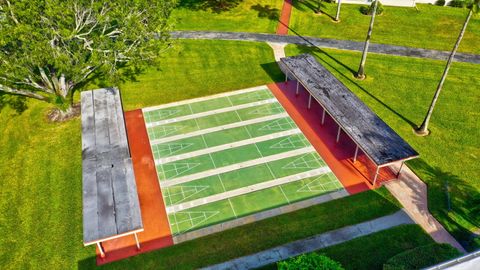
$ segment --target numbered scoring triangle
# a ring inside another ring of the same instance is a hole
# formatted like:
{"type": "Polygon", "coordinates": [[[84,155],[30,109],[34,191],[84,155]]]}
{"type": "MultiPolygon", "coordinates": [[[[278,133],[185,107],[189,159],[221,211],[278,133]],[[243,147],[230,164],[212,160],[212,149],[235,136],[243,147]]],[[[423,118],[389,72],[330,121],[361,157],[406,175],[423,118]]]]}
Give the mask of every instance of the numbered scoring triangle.
{"type": "Polygon", "coordinates": [[[163,165],[164,171],[165,172],[174,172],[175,174],[169,177],[171,177],[172,178],[180,175],[186,172],[191,170],[196,167],[200,165],[200,163],[191,163],[185,162],[187,163],[173,163],[165,164],[163,165]]]}
{"type": "Polygon", "coordinates": [[[298,135],[294,135],[284,139],[270,146],[270,148],[277,149],[294,149],[299,148],[307,146],[306,145],[304,141],[302,136],[298,135]]]}
{"type": "Polygon", "coordinates": [[[320,164],[320,162],[317,156],[313,154],[306,154],[299,158],[298,158],[282,167],[285,169],[309,169],[318,168],[320,164]]]}
{"type": "Polygon", "coordinates": [[[194,144],[192,143],[170,143],[168,144],[162,144],[156,145],[156,147],[162,156],[165,155],[171,155],[184,149],[188,148],[194,144]]]}
{"type": "Polygon", "coordinates": [[[183,212],[179,212],[175,213],[175,215],[177,222],[172,224],[172,226],[186,226],[186,228],[182,228],[181,232],[179,232],[179,233],[187,231],[192,229],[200,225],[220,213],[220,211],[181,211],[183,212]]]}
{"type": "Polygon", "coordinates": [[[292,129],[293,125],[286,119],[279,119],[277,120],[272,122],[264,126],[259,129],[261,131],[282,131],[292,129]]]}
{"type": "Polygon", "coordinates": [[[182,202],[195,195],[209,188],[209,186],[175,186],[171,187],[165,188],[167,192],[166,191],[167,196],[172,204],[174,204],[182,202]]]}

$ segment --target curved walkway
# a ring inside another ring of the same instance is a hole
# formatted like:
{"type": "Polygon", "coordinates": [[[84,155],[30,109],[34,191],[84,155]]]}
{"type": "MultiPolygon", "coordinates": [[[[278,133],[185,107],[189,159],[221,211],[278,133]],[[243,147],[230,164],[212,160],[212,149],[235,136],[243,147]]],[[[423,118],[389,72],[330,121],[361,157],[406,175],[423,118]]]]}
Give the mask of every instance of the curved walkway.
{"type": "MultiPolygon", "coordinates": [[[[341,40],[285,35],[254,33],[238,32],[221,32],[199,31],[175,31],[171,33],[173,38],[184,39],[196,39],[219,40],[254,41],[263,42],[292,44],[312,46],[316,46],[322,48],[329,48],[356,51],[363,51],[364,42],[341,40]]],[[[370,44],[369,52],[374,53],[401,56],[439,60],[446,60],[451,52],[408,47],[382,44],[374,44],[370,44]]],[[[457,53],[455,57],[455,62],[462,62],[480,64],[480,55],[457,53]]]]}

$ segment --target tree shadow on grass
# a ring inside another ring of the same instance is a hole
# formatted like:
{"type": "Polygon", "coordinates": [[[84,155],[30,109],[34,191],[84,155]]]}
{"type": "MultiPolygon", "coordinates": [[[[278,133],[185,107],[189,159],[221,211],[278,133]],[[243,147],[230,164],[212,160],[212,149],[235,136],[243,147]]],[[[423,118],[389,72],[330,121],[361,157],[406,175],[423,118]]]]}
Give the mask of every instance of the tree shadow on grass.
{"type": "Polygon", "coordinates": [[[427,162],[422,159],[416,159],[408,162],[410,166],[426,183],[428,187],[428,196],[429,210],[459,242],[466,250],[471,251],[480,248],[480,236],[470,231],[473,227],[480,228],[480,217],[479,213],[480,193],[477,189],[458,176],[446,171],[439,167],[432,167],[427,162]]]}
{"type": "Polygon", "coordinates": [[[223,12],[228,11],[238,6],[243,0],[180,0],[178,4],[178,8],[184,8],[192,10],[202,10],[206,11],[209,10],[214,13],[219,13],[223,12]]]}
{"type": "Polygon", "coordinates": [[[15,95],[4,93],[0,91],[0,113],[1,113],[3,109],[7,106],[14,110],[17,116],[21,114],[26,110],[28,109],[27,101],[27,97],[15,95]]]}
{"type": "Polygon", "coordinates": [[[356,74],[356,71],[347,65],[337,59],[325,51],[316,46],[312,43],[306,39],[305,39],[309,44],[309,46],[296,45],[298,50],[302,53],[317,54],[321,60],[321,55],[325,56],[332,60],[337,64],[348,70],[352,76],[349,76],[343,72],[333,65],[326,61],[322,60],[322,64],[327,66],[331,69],[335,70],[338,74],[361,90],[370,97],[394,114],[400,118],[409,125],[413,128],[418,127],[415,123],[394,109],[386,103],[376,96],[371,93],[366,89],[358,83],[358,81],[354,78],[356,74]]]}
{"type": "Polygon", "coordinates": [[[295,9],[302,11],[306,11],[310,10],[312,12],[318,14],[316,15],[320,15],[322,14],[327,16],[333,20],[335,19],[333,16],[324,11],[324,10],[327,6],[326,7],[326,3],[330,3],[330,1],[324,0],[320,2],[320,4],[317,2],[320,0],[303,0],[301,1],[292,1],[293,3],[292,4],[295,9]]]}
{"type": "Polygon", "coordinates": [[[261,18],[267,18],[270,20],[279,20],[279,15],[280,11],[279,9],[270,7],[270,5],[265,5],[255,4],[257,5],[252,5],[251,8],[253,10],[258,11],[258,17],[261,18]]]}

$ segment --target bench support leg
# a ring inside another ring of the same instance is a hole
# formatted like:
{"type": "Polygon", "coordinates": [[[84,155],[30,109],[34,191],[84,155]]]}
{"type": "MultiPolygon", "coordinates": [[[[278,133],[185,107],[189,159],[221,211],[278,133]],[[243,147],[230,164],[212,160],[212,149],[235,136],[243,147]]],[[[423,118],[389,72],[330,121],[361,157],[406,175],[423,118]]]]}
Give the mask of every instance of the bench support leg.
{"type": "Polygon", "coordinates": [[[312,96],[310,93],[308,103],[308,109],[312,108],[311,107],[312,96]]]}
{"type": "Polygon", "coordinates": [[[296,91],[296,95],[300,94],[299,93],[299,82],[297,79],[296,91]]]}
{"type": "Polygon", "coordinates": [[[397,179],[400,174],[405,162],[403,160],[401,164],[401,165],[396,175],[397,179]]]}

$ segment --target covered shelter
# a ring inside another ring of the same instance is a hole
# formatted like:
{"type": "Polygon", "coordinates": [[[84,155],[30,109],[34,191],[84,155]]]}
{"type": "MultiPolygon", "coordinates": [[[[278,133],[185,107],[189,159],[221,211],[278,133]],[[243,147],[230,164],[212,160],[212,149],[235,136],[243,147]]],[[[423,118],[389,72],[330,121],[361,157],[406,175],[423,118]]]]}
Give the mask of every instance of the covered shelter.
{"type": "Polygon", "coordinates": [[[326,114],[330,115],[338,126],[336,141],[339,141],[342,129],[349,136],[356,145],[353,161],[356,161],[359,149],[375,164],[376,170],[373,179],[373,185],[377,184],[376,183],[380,168],[389,166],[398,162],[402,162],[396,176],[400,173],[405,161],[411,159],[416,158],[420,155],[390,127],[382,120],[366,105],[340,81],[324,67],[310,54],[302,54],[297,56],[281,58],[280,64],[286,75],[286,81],[290,78],[296,80],[296,94],[298,94],[300,85],[304,87],[309,94],[308,105],[309,109],[313,99],[322,107],[323,111],[321,118],[321,123],[324,123],[326,114]]]}
{"type": "Polygon", "coordinates": [[[115,88],[106,88],[90,91],[81,92],[82,128],[82,167],[83,189],[83,241],[85,246],[96,244],[102,257],[106,255],[101,243],[113,239],[130,235],[135,237],[137,248],[140,249],[137,233],[143,232],[143,226],[139,201],[135,179],[126,132],[123,110],[119,90],[115,88]]]}

